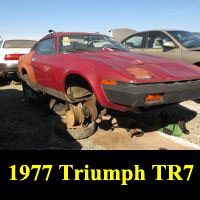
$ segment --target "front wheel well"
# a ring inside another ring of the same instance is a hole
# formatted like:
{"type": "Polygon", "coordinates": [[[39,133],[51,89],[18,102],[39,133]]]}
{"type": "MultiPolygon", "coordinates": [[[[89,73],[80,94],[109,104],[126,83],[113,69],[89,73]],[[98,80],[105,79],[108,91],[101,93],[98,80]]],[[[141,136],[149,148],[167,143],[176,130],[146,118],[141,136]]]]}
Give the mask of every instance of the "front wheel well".
{"type": "Polygon", "coordinates": [[[73,102],[77,102],[82,101],[89,98],[93,95],[93,92],[91,87],[89,83],[81,76],[77,74],[69,74],[65,79],[65,88],[66,94],[69,100],[73,102]]]}
{"type": "Polygon", "coordinates": [[[28,74],[27,73],[27,72],[23,67],[22,69],[22,75],[28,74]]]}

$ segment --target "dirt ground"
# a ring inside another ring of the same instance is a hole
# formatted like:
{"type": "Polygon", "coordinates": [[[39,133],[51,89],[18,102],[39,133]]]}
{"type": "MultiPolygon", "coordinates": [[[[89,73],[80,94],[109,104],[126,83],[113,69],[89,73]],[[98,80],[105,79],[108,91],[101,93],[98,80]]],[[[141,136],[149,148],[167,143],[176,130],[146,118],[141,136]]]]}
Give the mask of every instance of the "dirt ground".
{"type": "Polygon", "coordinates": [[[53,114],[47,112],[43,104],[31,104],[27,102],[24,102],[21,84],[16,85],[4,83],[0,88],[0,149],[27,149],[25,150],[34,149],[81,149],[82,147],[78,142],[73,139],[68,135],[59,136],[55,130],[55,122],[59,120],[57,116],[53,114]]]}
{"type": "MultiPolygon", "coordinates": [[[[25,149],[28,150],[34,149],[38,150],[43,149],[63,149],[82,150],[80,149],[89,150],[118,149],[117,145],[121,145],[121,149],[129,149],[130,145],[137,147],[134,149],[168,149],[166,145],[168,144],[166,139],[161,138],[153,132],[155,129],[155,122],[151,114],[148,113],[144,116],[135,115],[133,124],[138,128],[142,128],[145,132],[149,132],[143,138],[139,140],[135,137],[135,139],[130,137],[127,133],[127,131],[123,131],[124,121],[127,121],[125,116],[116,116],[119,124],[120,124],[122,129],[111,131],[112,126],[109,120],[104,121],[99,124],[99,129],[95,135],[88,139],[76,141],[68,134],[59,134],[55,128],[55,124],[61,121],[59,117],[53,113],[50,113],[42,103],[37,103],[31,104],[25,101],[24,102],[21,84],[12,83],[9,79],[0,81],[0,150],[7,149],[21,150],[25,149]],[[153,137],[163,142],[162,144],[149,143],[145,145],[145,137],[149,142],[153,137]],[[134,140],[134,143],[130,143],[129,139],[134,140]],[[107,144],[105,139],[101,139],[107,137],[107,144]],[[120,144],[116,140],[121,140],[120,144]],[[108,143],[109,139],[113,141],[108,143]],[[116,132],[119,134],[112,134],[116,132]],[[112,144],[116,144],[113,147],[112,144]],[[152,118],[152,120],[148,119],[152,118]]],[[[196,144],[200,145],[199,130],[200,118],[198,114],[183,107],[177,106],[174,111],[174,106],[171,111],[172,115],[166,116],[169,114],[162,115],[161,117],[173,119],[177,112],[181,110],[182,116],[187,115],[187,120],[189,125],[188,128],[192,134],[181,136],[185,139],[196,144]]],[[[160,116],[160,114],[154,112],[155,116],[160,116]]],[[[182,149],[178,147],[174,149],[182,149]]]]}

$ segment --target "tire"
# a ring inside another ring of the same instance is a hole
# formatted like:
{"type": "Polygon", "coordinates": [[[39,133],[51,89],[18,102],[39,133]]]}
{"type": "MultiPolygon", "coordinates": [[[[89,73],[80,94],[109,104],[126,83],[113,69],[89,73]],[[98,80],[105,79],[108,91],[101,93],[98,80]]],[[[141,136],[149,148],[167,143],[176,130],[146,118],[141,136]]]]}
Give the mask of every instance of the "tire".
{"type": "Polygon", "coordinates": [[[18,70],[17,69],[16,76],[18,79],[19,80],[21,81],[22,79],[20,74],[18,70]]]}
{"type": "Polygon", "coordinates": [[[66,128],[66,127],[64,123],[60,124],[56,124],[56,131],[57,129],[60,133],[65,134],[69,134],[72,138],[76,140],[80,140],[85,139],[90,137],[96,132],[97,128],[96,122],[92,121],[94,122],[91,122],[88,126],[83,128],[84,127],[80,128],[69,128],[71,129],[66,128]]]}
{"type": "Polygon", "coordinates": [[[31,102],[36,102],[38,100],[38,96],[36,92],[30,87],[26,84],[27,83],[23,81],[22,84],[23,92],[24,96],[27,101],[33,103],[31,102]],[[31,94],[33,95],[30,95],[31,94]]]}

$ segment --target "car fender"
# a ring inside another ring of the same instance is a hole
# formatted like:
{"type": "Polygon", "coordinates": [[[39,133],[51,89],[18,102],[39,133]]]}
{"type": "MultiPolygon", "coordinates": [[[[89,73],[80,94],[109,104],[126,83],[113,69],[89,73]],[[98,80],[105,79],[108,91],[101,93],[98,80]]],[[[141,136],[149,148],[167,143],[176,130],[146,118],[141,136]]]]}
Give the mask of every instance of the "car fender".
{"type": "Polygon", "coordinates": [[[190,64],[194,64],[200,62],[200,52],[198,51],[184,50],[182,50],[182,57],[183,61],[190,64]]]}
{"type": "MultiPolygon", "coordinates": [[[[110,67],[106,66],[107,65],[96,64],[94,68],[90,65],[84,65],[84,70],[81,70],[81,67],[73,66],[70,68],[71,67],[66,67],[66,71],[65,72],[62,80],[65,80],[70,74],[75,74],[80,76],[85,79],[90,86],[97,99],[101,106],[105,107],[109,108],[107,107],[113,108],[117,106],[115,105],[114,105],[110,102],[108,100],[101,84],[101,81],[104,80],[112,80],[116,78],[116,80],[120,80],[124,82],[128,82],[131,80],[126,77],[120,72],[118,72],[110,67]]],[[[63,82],[62,89],[65,93],[65,86],[64,81],[63,82]]]]}
{"type": "Polygon", "coordinates": [[[20,57],[18,64],[18,69],[22,78],[23,81],[23,69],[25,70],[28,75],[29,78],[31,82],[35,84],[37,83],[36,80],[33,68],[31,64],[31,60],[33,55],[33,52],[30,53],[20,57]]]}
{"type": "MultiPolygon", "coordinates": [[[[96,98],[100,104],[100,105],[104,106],[108,104],[108,101],[106,97],[100,82],[101,82],[99,78],[96,74],[89,75],[85,73],[81,73],[80,71],[74,70],[69,70],[71,71],[66,71],[68,72],[64,74],[63,80],[65,80],[69,75],[73,74],[81,76],[82,78],[86,80],[93,92],[96,98]]],[[[63,84],[63,91],[65,91],[65,84],[63,84]]]]}

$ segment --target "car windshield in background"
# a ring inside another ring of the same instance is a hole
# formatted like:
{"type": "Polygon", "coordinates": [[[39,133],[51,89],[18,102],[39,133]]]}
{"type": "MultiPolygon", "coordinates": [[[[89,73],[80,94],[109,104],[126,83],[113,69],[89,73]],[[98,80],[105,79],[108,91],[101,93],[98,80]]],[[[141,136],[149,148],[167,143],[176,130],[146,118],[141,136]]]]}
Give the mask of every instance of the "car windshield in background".
{"type": "Polygon", "coordinates": [[[189,48],[196,48],[200,47],[200,37],[193,33],[184,31],[169,31],[168,33],[170,34],[181,43],[184,47],[189,48]]]}
{"type": "Polygon", "coordinates": [[[7,48],[31,48],[35,45],[36,41],[28,40],[8,40],[4,42],[4,46],[2,47],[7,48]]]}
{"type": "Polygon", "coordinates": [[[98,35],[66,35],[61,37],[60,36],[59,45],[59,49],[61,53],[74,52],[80,51],[97,50],[101,50],[105,48],[109,48],[114,50],[127,51],[127,49],[125,48],[119,43],[110,37],[106,36],[98,35]]]}

